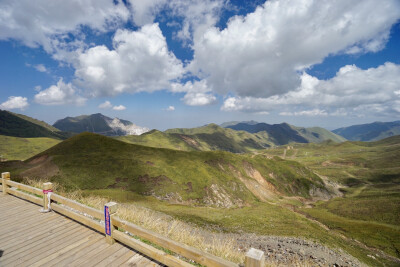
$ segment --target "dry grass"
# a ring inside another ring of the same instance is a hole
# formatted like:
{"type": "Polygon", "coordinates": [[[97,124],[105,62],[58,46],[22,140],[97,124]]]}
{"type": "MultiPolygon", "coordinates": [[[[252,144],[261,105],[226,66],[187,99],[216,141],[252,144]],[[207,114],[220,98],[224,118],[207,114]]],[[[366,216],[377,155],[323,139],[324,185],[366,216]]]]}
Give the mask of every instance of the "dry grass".
{"type": "MultiPolygon", "coordinates": [[[[191,246],[236,263],[244,263],[245,251],[240,250],[235,239],[226,234],[214,233],[174,218],[168,215],[145,208],[134,203],[121,203],[118,208],[117,215],[122,219],[136,224],[170,238],[178,242],[191,246]]],[[[98,196],[85,196],[79,191],[68,192],[59,184],[53,182],[53,191],[66,197],[74,200],[88,206],[102,210],[105,203],[112,200],[107,198],[98,196]]],[[[302,261],[296,258],[292,259],[284,265],[280,264],[271,256],[266,258],[266,267],[287,266],[293,266],[297,267],[304,266],[313,266],[312,262],[302,261]]],[[[45,180],[35,180],[25,178],[23,182],[24,183],[34,187],[41,188],[45,180]]]]}

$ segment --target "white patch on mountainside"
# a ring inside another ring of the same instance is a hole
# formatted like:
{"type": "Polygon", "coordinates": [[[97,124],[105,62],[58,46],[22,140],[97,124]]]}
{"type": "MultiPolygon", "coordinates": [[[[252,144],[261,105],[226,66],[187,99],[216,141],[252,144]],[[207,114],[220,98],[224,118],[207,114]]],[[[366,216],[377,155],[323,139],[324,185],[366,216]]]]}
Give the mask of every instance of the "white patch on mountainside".
{"type": "Polygon", "coordinates": [[[145,127],[141,127],[134,124],[133,123],[129,124],[125,124],[118,119],[119,118],[115,118],[111,120],[105,120],[109,127],[113,129],[117,135],[121,135],[121,133],[124,135],[140,135],[146,132],[150,131],[150,129],[145,127]]]}

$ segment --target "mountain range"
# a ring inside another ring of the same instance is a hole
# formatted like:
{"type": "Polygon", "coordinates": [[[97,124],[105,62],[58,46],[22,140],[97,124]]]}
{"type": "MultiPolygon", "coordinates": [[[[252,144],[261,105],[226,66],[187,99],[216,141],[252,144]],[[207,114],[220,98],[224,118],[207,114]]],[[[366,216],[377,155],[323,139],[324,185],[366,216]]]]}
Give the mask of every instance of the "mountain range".
{"type": "Polygon", "coordinates": [[[367,124],[355,125],[347,127],[339,128],[332,131],[334,133],[340,135],[349,140],[356,141],[377,141],[391,136],[400,135],[400,121],[394,121],[392,122],[376,122],[367,124]]]}

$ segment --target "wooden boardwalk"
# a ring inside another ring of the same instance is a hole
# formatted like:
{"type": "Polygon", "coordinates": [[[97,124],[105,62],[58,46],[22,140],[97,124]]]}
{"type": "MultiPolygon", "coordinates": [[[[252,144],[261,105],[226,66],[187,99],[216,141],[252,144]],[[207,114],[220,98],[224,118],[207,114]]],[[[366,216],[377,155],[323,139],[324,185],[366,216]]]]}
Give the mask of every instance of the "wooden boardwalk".
{"type": "Polygon", "coordinates": [[[55,212],[45,213],[39,213],[40,206],[10,195],[4,195],[0,193],[0,267],[13,266],[139,266],[164,266],[159,263],[154,261],[143,255],[117,242],[112,245],[106,243],[104,235],[93,230],[81,224],[55,212]]]}

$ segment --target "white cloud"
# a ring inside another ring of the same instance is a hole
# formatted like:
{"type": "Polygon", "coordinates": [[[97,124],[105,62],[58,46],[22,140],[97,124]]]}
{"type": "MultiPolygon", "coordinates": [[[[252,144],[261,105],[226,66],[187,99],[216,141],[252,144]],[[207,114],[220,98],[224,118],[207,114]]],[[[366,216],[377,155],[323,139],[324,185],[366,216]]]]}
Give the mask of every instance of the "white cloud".
{"type": "Polygon", "coordinates": [[[170,88],[170,80],[174,80],[182,76],[184,71],[182,63],[177,59],[173,53],[168,50],[166,41],[157,23],[143,26],[139,31],[118,30],[113,38],[113,50],[109,50],[106,46],[97,46],[89,49],[81,54],[75,64],[76,71],[77,83],[84,88],[88,88],[91,96],[101,96],[114,95],[126,92],[132,93],[141,92],[149,92],[170,88]]]}
{"type": "Polygon", "coordinates": [[[132,14],[132,19],[135,24],[139,26],[143,26],[147,24],[153,23],[156,16],[165,6],[167,4],[167,0],[145,0],[147,1],[139,0],[128,0],[129,3],[131,8],[132,14]]]}
{"type": "Polygon", "coordinates": [[[4,0],[0,2],[0,40],[14,39],[22,41],[26,45],[30,47],[42,46],[48,52],[53,52],[58,45],[65,44],[65,39],[68,39],[67,33],[74,32],[76,38],[80,34],[81,28],[84,25],[98,31],[106,31],[116,27],[129,18],[129,12],[121,0],[70,0],[66,1],[60,0],[38,0],[34,1],[26,0],[4,0]]]}
{"type": "Polygon", "coordinates": [[[42,87],[39,85],[38,85],[34,87],[34,90],[37,92],[41,91],[42,87]]]}
{"type": "Polygon", "coordinates": [[[218,22],[220,13],[222,9],[227,3],[227,1],[219,0],[205,0],[201,1],[193,0],[173,0],[169,2],[169,7],[173,16],[177,16],[182,18],[183,20],[178,31],[175,34],[177,38],[185,42],[191,41],[193,39],[205,32],[209,27],[214,26],[218,22]]]}
{"type": "Polygon", "coordinates": [[[175,111],[175,107],[173,106],[168,106],[170,107],[166,108],[166,111],[175,111]]]}
{"type": "Polygon", "coordinates": [[[264,98],[285,93],[295,89],[301,84],[300,73],[315,64],[321,62],[329,55],[341,53],[356,53],[375,52],[383,48],[388,38],[391,26],[400,18],[400,2],[396,0],[388,0],[383,3],[375,0],[349,0],[327,1],[270,0],[245,17],[239,16],[231,18],[225,29],[211,28],[194,40],[194,59],[190,67],[193,72],[206,79],[208,85],[213,91],[223,95],[233,93],[240,97],[249,97],[264,98]]]}
{"type": "Polygon", "coordinates": [[[35,65],[34,67],[37,71],[42,72],[47,72],[47,71],[46,67],[42,64],[37,64],[39,65],[35,65]]]}
{"type": "Polygon", "coordinates": [[[321,110],[317,108],[316,109],[310,110],[304,110],[296,112],[280,112],[279,115],[284,116],[328,116],[328,114],[325,110],[321,110]]]}
{"type": "Polygon", "coordinates": [[[126,109],[126,107],[122,105],[117,105],[119,106],[115,106],[114,105],[113,110],[121,111],[126,109]]]}
{"type": "Polygon", "coordinates": [[[111,103],[109,102],[111,101],[105,101],[105,102],[99,105],[98,107],[104,109],[108,109],[113,107],[111,103]]]}
{"type": "Polygon", "coordinates": [[[216,97],[213,95],[205,93],[199,93],[189,92],[182,99],[185,104],[191,106],[201,106],[208,105],[212,104],[216,102],[216,97]]]}
{"type": "Polygon", "coordinates": [[[328,80],[320,80],[305,73],[301,77],[301,85],[295,90],[279,96],[272,96],[267,98],[245,97],[230,97],[225,100],[221,109],[227,111],[236,111],[253,112],[279,110],[286,109],[279,114],[282,115],[291,115],[298,116],[302,115],[315,116],[345,116],[349,114],[356,115],[362,112],[366,114],[380,115],[395,114],[399,115],[397,104],[400,100],[400,94],[396,93],[400,90],[400,65],[388,62],[383,65],[376,67],[363,70],[353,65],[348,65],[341,68],[336,74],[336,76],[328,80]],[[321,105],[324,109],[320,109],[321,105]]]}
{"type": "Polygon", "coordinates": [[[70,83],[64,83],[62,78],[60,78],[56,85],[53,85],[46,89],[36,94],[34,98],[37,103],[44,105],[60,105],[69,104],[78,105],[82,105],[86,102],[86,98],[82,97],[78,95],[78,91],[76,87],[70,83]]]}
{"type": "Polygon", "coordinates": [[[201,33],[207,28],[215,25],[219,19],[219,14],[223,7],[227,5],[227,1],[221,0],[205,0],[201,1],[195,0],[145,0],[128,0],[132,13],[132,19],[136,25],[141,26],[148,24],[153,23],[157,15],[162,11],[170,18],[174,19],[174,21],[169,23],[169,26],[173,26],[178,29],[175,33],[175,37],[186,42],[191,41],[195,33],[201,33]]]}
{"type": "Polygon", "coordinates": [[[12,109],[20,109],[22,110],[29,106],[28,102],[26,97],[16,96],[10,96],[7,101],[3,102],[0,106],[1,109],[9,110],[12,109]]]}
{"type": "Polygon", "coordinates": [[[189,81],[184,84],[175,83],[171,84],[171,92],[186,92],[185,96],[181,99],[186,105],[195,106],[201,106],[208,105],[212,104],[216,102],[216,98],[211,92],[211,91],[207,85],[205,79],[200,81],[189,81]]]}

